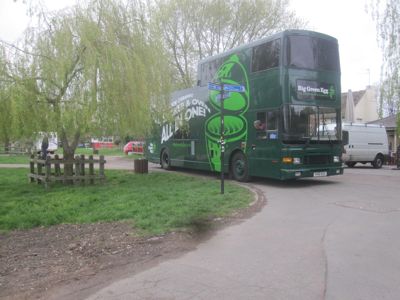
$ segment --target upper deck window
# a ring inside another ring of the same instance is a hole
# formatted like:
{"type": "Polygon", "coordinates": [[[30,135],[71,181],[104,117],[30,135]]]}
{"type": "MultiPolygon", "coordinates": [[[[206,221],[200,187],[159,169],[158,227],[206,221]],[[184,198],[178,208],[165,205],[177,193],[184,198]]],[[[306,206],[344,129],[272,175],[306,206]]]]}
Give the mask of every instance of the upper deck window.
{"type": "Polygon", "coordinates": [[[223,61],[222,59],[217,59],[210,61],[206,62],[201,65],[200,74],[200,79],[199,77],[200,83],[199,81],[197,85],[204,86],[208,84],[208,82],[213,82],[215,78],[217,72],[219,68],[223,61]]]}
{"type": "Polygon", "coordinates": [[[253,48],[252,63],[252,72],[256,72],[272,68],[279,66],[280,48],[281,43],[280,42],[280,38],[272,41],[262,44],[253,48]]]}
{"type": "Polygon", "coordinates": [[[338,48],[337,43],[333,41],[320,38],[298,35],[288,37],[287,42],[287,66],[299,68],[320,70],[333,71],[340,71],[338,48]]]}

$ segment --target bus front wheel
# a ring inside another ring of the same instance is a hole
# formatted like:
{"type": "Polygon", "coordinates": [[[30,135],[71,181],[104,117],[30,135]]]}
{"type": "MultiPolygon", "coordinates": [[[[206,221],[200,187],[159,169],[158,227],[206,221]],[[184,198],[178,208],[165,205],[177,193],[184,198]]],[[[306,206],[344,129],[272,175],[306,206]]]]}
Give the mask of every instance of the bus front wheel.
{"type": "Polygon", "coordinates": [[[161,167],[166,170],[170,170],[171,168],[169,153],[167,149],[164,149],[161,154],[161,167]]]}
{"type": "Polygon", "coordinates": [[[249,173],[248,162],[246,157],[242,152],[238,152],[234,154],[234,155],[231,162],[231,173],[234,179],[241,182],[246,182],[250,180],[249,173]]]}

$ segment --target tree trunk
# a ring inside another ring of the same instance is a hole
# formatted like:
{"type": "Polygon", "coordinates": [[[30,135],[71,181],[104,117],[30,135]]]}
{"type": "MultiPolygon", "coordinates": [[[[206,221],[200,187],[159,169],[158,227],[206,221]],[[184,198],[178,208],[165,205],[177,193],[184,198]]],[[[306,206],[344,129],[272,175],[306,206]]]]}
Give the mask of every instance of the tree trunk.
{"type": "Polygon", "coordinates": [[[8,153],[10,150],[10,140],[7,136],[4,141],[4,149],[5,153],[8,153]]]}
{"type": "MultiPolygon", "coordinates": [[[[75,151],[77,147],[79,140],[80,136],[80,132],[78,129],[75,133],[70,144],[66,133],[64,129],[63,129],[61,133],[61,138],[63,150],[63,156],[65,161],[67,161],[72,162],[74,159],[75,151]]],[[[73,166],[74,164],[70,163],[72,164],[65,164],[64,167],[64,172],[65,176],[73,176],[73,166]]],[[[73,180],[67,180],[66,183],[69,184],[73,184],[73,180]]]]}

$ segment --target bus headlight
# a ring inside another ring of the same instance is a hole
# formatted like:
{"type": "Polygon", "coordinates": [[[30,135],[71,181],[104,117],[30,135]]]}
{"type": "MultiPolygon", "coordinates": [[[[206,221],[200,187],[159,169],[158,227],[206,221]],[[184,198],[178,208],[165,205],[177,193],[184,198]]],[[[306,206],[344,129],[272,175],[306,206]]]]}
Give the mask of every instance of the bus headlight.
{"type": "Polygon", "coordinates": [[[333,156],[333,162],[335,163],[339,163],[340,161],[340,157],[338,156],[333,156]]]}
{"type": "Polygon", "coordinates": [[[297,157],[294,157],[293,160],[293,164],[300,164],[301,163],[301,159],[297,157]]]}

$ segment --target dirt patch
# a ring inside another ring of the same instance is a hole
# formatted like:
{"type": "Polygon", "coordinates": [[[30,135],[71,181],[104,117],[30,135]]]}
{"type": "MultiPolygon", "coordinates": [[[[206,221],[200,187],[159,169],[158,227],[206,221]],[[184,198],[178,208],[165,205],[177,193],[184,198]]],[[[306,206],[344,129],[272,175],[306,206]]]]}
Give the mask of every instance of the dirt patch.
{"type": "Polygon", "coordinates": [[[78,225],[64,224],[46,228],[42,227],[29,230],[12,231],[6,234],[0,234],[0,299],[82,299],[111,282],[139,272],[155,265],[164,260],[176,257],[196,248],[199,243],[209,238],[216,230],[249,217],[260,210],[266,202],[261,192],[257,191],[257,199],[247,208],[235,213],[228,217],[209,220],[198,220],[194,221],[191,228],[185,231],[173,232],[164,235],[145,237],[139,235],[132,225],[126,222],[103,223],[78,225]]]}

